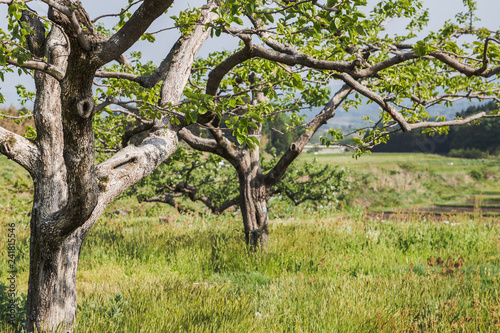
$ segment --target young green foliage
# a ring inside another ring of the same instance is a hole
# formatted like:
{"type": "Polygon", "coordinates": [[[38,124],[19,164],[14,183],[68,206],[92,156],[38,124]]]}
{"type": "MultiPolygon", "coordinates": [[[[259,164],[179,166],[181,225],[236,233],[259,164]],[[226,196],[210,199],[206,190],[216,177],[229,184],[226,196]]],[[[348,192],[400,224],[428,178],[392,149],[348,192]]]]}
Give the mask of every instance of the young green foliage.
{"type": "MultiPolygon", "coordinates": [[[[127,195],[137,195],[139,202],[158,202],[168,204],[174,207],[181,213],[206,212],[220,214],[228,209],[236,207],[240,204],[237,174],[234,168],[229,165],[219,156],[211,154],[207,155],[191,149],[180,148],[149,177],[140,182],[134,189],[129,191],[127,195]],[[191,201],[194,205],[190,205],[185,201],[191,201]],[[198,202],[203,205],[200,210],[198,202]]],[[[349,175],[349,170],[319,163],[315,159],[304,163],[298,162],[292,164],[281,179],[269,192],[270,197],[296,206],[307,202],[313,206],[324,205],[331,205],[336,206],[345,199],[350,186],[349,175]]],[[[272,168],[276,162],[275,158],[267,161],[262,159],[261,164],[265,172],[272,168]]]]}

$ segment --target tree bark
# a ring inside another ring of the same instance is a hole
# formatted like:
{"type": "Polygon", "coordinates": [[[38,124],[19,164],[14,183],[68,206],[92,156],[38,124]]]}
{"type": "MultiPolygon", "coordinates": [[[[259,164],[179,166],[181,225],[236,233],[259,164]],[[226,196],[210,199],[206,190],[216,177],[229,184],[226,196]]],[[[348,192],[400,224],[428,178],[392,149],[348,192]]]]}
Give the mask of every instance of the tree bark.
{"type": "MultiPolygon", "coordinates": [[[[40,332],[60,330],[66,332],[71,331],[76,309],[76,272],[80,250],[84,237],[81,228],[62,230],[61,226],[80,226],[95,206],[95,201],[79,195],[82,186],[70,182],[78,177],[78,172],[71,163],[84,167],[88,170],[94,169],[93,152],[93,138],[89,123],[84,124],[86,133],[82,134],[80,130],[83,122],[76,106],[72,108],[65,102],[61,83],[53,77],[42,72],[35,72],[34,76],[37,95],[34,106],[34,119],[38,134],[36,142],[38,157],[32,161],[34,166],[30,172],[34,181],[34,196],[31,221],[30,254],[30,269],[28,291],[27,318],[27,331],[32,333],[36,330],[40,332]],[[76,138],[86,141],[78,143],[82,146],[69,145],[68,139],[76,138]],[[77,209],[78,204],[68,205],[69,201],[79,199],[81,206],[77,209]],[[83,147],[87,155],[78,150],[83,147]]],[[[63,33],[59,28],[53,28],[47,39],[45,50],[49,62],[63,69],[67,67],[67,56],[69,52],[69,46],[63,33]]],[[[66,96],[81,96],[73,89],[66,88],[66,96]]],[[[98,190],[87,193],[97,198],[98,190]]],[[[90,186],[97,188],[95,180],[90,186]]]]}
{"type": "MultiPolygon", "coordinates": [[[[251,250],[255,250],[259,248],[263,250],[267,247],[269,236],[268,227],[269,221],[267,207],[269,188],[265,186],[262,172],[259,161],[260,153],[260,147],[256,146],[254,150],[247,147],[239,151],[240,156],[232,162],[236,169],[239,177],[240,207],[244,226],[245,238],[247,244],[251,250]]],[[[252,134],[260,134],[261,130],[261,125],[258,129],[253,131],[252,134]]]]}
{"type": "MultiPolygon", "coordinates": [[[[34,106],[34,119],[37,130],[37,147],[39,151],[39,156],[34,162],[34,167],[31,173],[34,181],[34,198],[30,225],[31,229],[30,246],[30,269],[28,291],[27,318],[27,331],[32,333],[36,327],[40,331],[54,330],[59,324],[72,322],[76,307],[76,292],[74,285],[79,248],[74,250],[69,247],[76,239],[70,238],[59,241],[43,235],[41,227],[45,217],[62,209],[66,204],[68,197],[67,174],[64,159],[63,123],[62,118],[61,87],[59,82],[54,78],[42,72],[35,72],[34,76],[37,95],[34,106]]],[[[65,54],[68,46],[61,30],[55,27],[49,34],[46,45],[46,51],[49,61],[62,68],[66,67],[67,63],[65,54]]]]}
{"type": "Polygon", "coordinates": [[[250,172],[239,175],[240,191],[240,207],[244,226],[245,238],[247,244],[252,250],[256,250],[258,248],[265,249],[267,246],[269,238],[268,226],[269,222],[268,214],[267,210],[268,192],[259,179],[261,175],[254,175],[250,172]]]}
{"type": "Polygon", "coordinates": [[[76,276],[80,250],[85,236],[79,230],[66,237],[62,242],[54,244],[51,239],[47,239],[32,237],[33,241],[30,262],[30,273],[29,294],[27,310],[27,331],[32,333],[36,330],[40,332],[52,331],[71,332],[76,310],[76,276]]]}

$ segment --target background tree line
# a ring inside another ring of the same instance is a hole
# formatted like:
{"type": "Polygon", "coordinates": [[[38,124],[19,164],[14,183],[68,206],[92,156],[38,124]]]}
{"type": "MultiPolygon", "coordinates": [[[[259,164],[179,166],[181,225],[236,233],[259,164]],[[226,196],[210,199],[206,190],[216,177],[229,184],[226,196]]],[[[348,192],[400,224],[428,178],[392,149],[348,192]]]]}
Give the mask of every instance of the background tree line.
{"type": "MultiPolygon", "coordinates": [[[[386,143],[377,146],[372,149],[373,152],[418,152],[442,154],[447,154],[453,157],[460,157],[481,158],[488,154],[492,155],[496,155],[500,154],[500,119],[491,118],[484,119],[479,123],[475,125],[456,127],[450,127],[448,134],[436,134],[432,132],[419,131],[405,132],[397,132],[390,135],[390,139],[386,143]]],[[[483,111],[491,111],[499,109],[496,101],[492,101],[481,105],[472,105],[466,109],[456,113],[456,118],[465,118],[483,111]]]]}

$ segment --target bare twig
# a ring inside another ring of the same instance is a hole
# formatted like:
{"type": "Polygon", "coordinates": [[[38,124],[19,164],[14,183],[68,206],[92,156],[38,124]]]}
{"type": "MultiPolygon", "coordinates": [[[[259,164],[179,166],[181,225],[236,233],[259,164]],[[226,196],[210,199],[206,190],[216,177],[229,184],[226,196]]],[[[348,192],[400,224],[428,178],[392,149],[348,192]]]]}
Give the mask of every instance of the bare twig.
{"type": "Polygon", "coordinates": [[[100,19],[106,17],[113,17],[120,16],[127,12],[133,6],[144,0],[139,0],[129,4],[128,6],[122,9],[120,13],[116,14],[105,14],[97,17],[90,22],[94,23],[100,19]]]}
{"type": "Polygon", "coordinates": [[[0,113],[0,117],[11,119],[22,119],[29,118],[33,117],[33,114],[28,114],[20,116],[13,116],[0,113]]]}

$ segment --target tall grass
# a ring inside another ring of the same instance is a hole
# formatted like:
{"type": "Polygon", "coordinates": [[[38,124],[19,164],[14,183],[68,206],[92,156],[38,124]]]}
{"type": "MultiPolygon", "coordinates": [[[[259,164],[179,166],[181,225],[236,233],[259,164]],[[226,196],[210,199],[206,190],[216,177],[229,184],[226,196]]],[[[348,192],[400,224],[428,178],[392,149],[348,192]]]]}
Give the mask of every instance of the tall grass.
{"type": "MultiPolygon", "coordinates": [[[[251,252],[245,247],[240,215],[231,213],[220,216],[181,216],[163,206],[139,206],[129,199],[116,202],[91,231],[83,245],[77,279],[78,299],[75,332],[350,332],[440,331],[491,332],[500,331],[500,222],[498,217],[485,218],[480,215],[450,215],[437,222],[417,214],[407,219],[382,220],[367,216],[361,207],[336,212],[330,207],[285,207],[278,203],[271,207],[272,219],[269,248],[264,252],[251,252]],[[118,210],[127,205],[127,216],[123,216],[118,210]],[[168,221],[157,217],[169,213],[168,221]]],[[[13,183],[23,177],[14,169],[0,200],[0,282],[6,283],[7,260],[5,246],[7,224],[14,222],[17,226],[18,291],[20,302],[20,322],[27,288],[28,266],[29,217],[21,213],[29,208],[29,196],[16,192],[13,183]]],[[[0,286],[0,332],[19,332],[22,326],[11,327],[5,321],[5,292],[0,286]]]]}
{"type": "MultiPolygon", "coordinates": [[[[417,216],[407,221],[385,221],[314,214],[307,219],[276,219],[272,225],[270,245],[266,252],[247,252],[238,219],[230,215],[219,217],[178,216],[175,222],[164,224],[155,217],[108,217],[100,221],[88,237],[83,246],[78,276],[78,308],[76,332],[293,332],[428,331],[495,331],[500,328],[500,264],[499,239],[500,224],[498,219],[471,219],[466,215],[442,222],[424,221],[417,216]]],[[[14,332],[4,324],[3,331],[14,332]]]]}
{"type": "Polygon", "coordinates": [[[269,249],[263,253],[253,253],[246,250],[241,232],[232,218],[207,219],[187,218],[170,225],[162,225],[150,219],[137,222],[136,230],[126,226],[116,235],[102,225],[91,237],[83,250],[81,271],[90,271],[93,280],[85,279],[79,309],[77,332],[156,332],[161,331],[216,332],[301,332],[427,330],[493,331],[500,328],[499,303],[500,272],[499,233],[500,225],[497,219],[472,221],[465,217],[447,222],[424,222],[418,219],[407,221],[346,220],[327,216],[316,216],[309,220],[301,221],[290,219],[278,221],[273,224],[269,249]],[[103,293],[102,281],[106,281],[103,293]]]}

